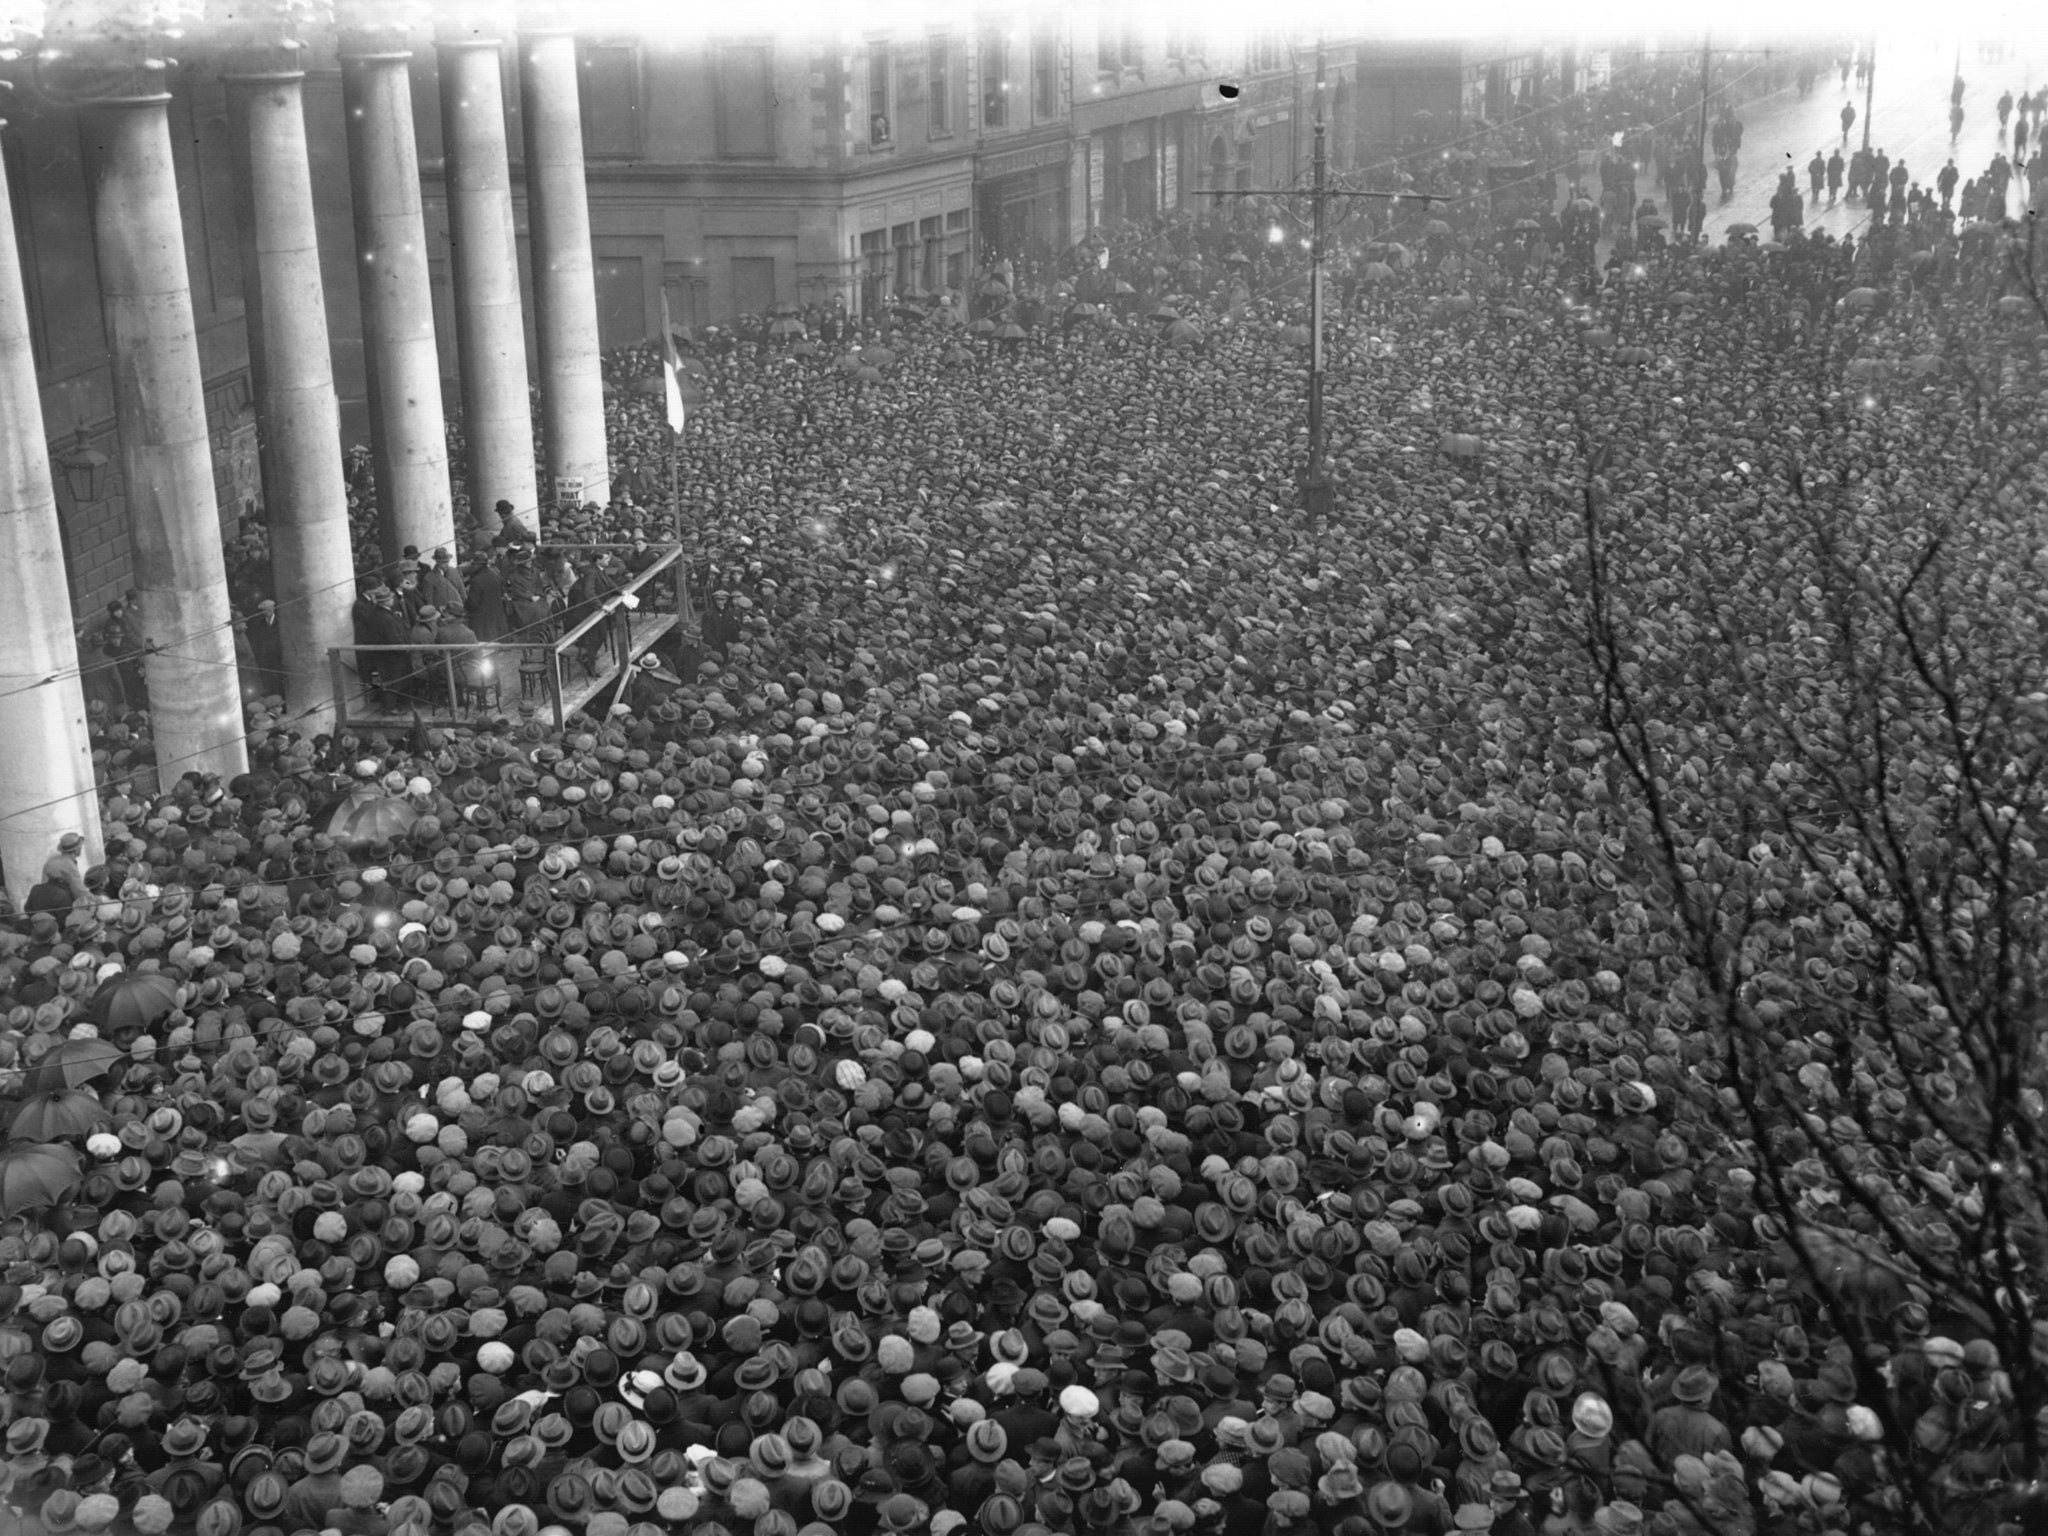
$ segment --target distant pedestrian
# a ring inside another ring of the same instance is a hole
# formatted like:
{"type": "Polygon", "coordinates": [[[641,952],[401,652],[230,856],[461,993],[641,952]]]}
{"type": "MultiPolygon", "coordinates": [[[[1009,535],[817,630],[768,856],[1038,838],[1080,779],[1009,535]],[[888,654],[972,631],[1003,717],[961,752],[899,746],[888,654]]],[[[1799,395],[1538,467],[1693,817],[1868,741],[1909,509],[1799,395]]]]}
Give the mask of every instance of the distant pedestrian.
{"type": "Polygon", "coordinates": [[[1840,114],[1840,119],[1842,130],[1842,143],[1846,145],[1857,117],[1857,113],[1853,103],[1845,102],[1840,114]]]}

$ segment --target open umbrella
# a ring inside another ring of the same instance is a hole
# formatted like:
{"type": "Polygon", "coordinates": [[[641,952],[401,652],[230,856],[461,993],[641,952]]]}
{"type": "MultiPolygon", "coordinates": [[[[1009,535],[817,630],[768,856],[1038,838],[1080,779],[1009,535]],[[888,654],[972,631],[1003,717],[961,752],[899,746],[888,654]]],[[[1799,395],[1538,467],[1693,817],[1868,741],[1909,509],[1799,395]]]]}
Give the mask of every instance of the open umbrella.
{"type": "Polygon", "coordinates": [[[18,1143],[0,1152],[0,1219],[9,1219],[24,1212],[57,1204],[83,1181],[78,1155],[69,1148],[57,1143],[18,1143]]]}
{"type": "Polygon", "coordinates": [[[1852,311],[1866,310],[1875,306],[1879,298],[1878,290],[1871,287],[1857,287],[1846,292],[1839,302],[1841,308],[1852,311]]]}
{"type": "Polygon", "coordinates": [[[792,316],[783,316],[772,321],[769,327],[769,335],[775,338],[798,337],[805,335],[805,326],[801,320],[792,316]]]}
{"type": "Polygon", "coordinates": [[[1234,252],[1223,258],[1227,264],[1241,267],[1250,265],[1250,259],[1241,252],[1234,252]]]}
{"type": "Polygon", "coordinates": [[[1739,222],[1728,225],[1726,233],[1732,237],[1755,236],[1758,232],[1758,228],[1755,224],[1746,222],[1739,222]]]}
{"type": "Polygon", "coordinates": [[[87,1090],[70,1089],[59,1092],[33,1094],[19,1103],[9,1124],[8,1135],[14,1139],[45,1142],[81,1135],[105,1123],[109,1117],[97,1095],[87,1090]]]}
{"type": "Polygon", "coordinates": [[[770,310],[770,314],[777,317],[798,315],[802,312],[800,306],[791,300],[783,299],[773,304],[770,310]]]}
{"type": "Polygon", "coordinates": [[[1533,218],[1523,217],[1515,220],[1512,228],[1518,232],[1540,232],[1542,227],[1540,221],[1533,218]]]}
{"type": "Polygon", "coordinates": [[[1612,332],[1603,328],[1594,328],[1584,332],[1581,339],[1588,346],[1597,350],[1602,350],[1614,346],[1614,338],[1612,332]]]}
{"type": "Polygon", "coordinates": [[[1150,312],[1149,319],[1169,324],[1183,320],[1180,312],[1168,305],[1163,303],[1150,312]]]}
{"type": "Polygon", "coordinates": [[[949,364],[973,363],[976,354],[964,347],[955,346],[948,349],[942,356],[944,361],[949,364]]]}
{"type": "Polygon", "coordinates": [[[856,371],[862,364],[862,359],[858,351],[850,351],[835,358],[835,365],[841,372],[850,374],[856,371]]]}
{"type": "Polygon", "coordinates": [[[879,369],[866,365],[862,365],[854,370],[851,376],[853,382],[861,384],[876,384],[882,381],[883,376],[879,369]]]}
{"type": "Polygon", "coordinates": [[[793,356],[812,357],[818,355],[819,349],[816,344],[806,338],[797,340],[791,344],[789,351],[793,356]]]}
{"type": "Polygon", "coordinates": [[[1289,345],[1300,346],[1309,344],[1312,338],[1309,328],[1298,323],[1281,327],[1279,334],[1280,340],[1289,345]]]}
{"type": "Polygon", "coordinates": [[[896,352],[885,346],[876,345],[863,348],[859,355],[862,363],[879,369],[893,363],[897,360],[896,352]]]}
{"type": "Polygon", "coordinates": [[[1370,285],[1390,280],[1394,274],[1392,269],[1386,262],[1375,260],[1366,264],[1361,272],[1362,279],[1370,285]]]}
{"type": "MultiPolygon", "coordinates": [[[[87,1015],[102,1030],[147,1030],[167,1016],[177,1005],[178,987],[177,979],[161,972],[123,972],[101,984],[88,1004],[87,1015]]],[[[66,1041],[56,1049],[61,1050],[72,1042],[66,1041]]]]}
{"type": "Polygon", "coordinates": [[[973,322],[968,328],[971,334],[978,336],[990,336],[994,334],[997,328],[995,322],[991,318],[984,317],[973,322]]]}
{"type": "MultiPolygon", "coordinates": [[[[128,1056],[126,1052],[109,1041],[92,1035],[61,1040],[35,1062],[23,1085],[29,1094],[53,1094],[73,1089],[103,1075],[128,1056]]],[[[155,972],[140,979],[160,984],[147,990],[150,996],[161,994],[170,999],[162,1011],[167,1014],[175,1003],[176,985],[174,979],[155,972]]],[[[119,975],[102,986],[102,991],[129,977],[119,975]]]]}
{"type": "Polygon", "coordinates": [[[1005,324],[995,330],[994,334],[996,339],[1006,341],[1018,341],[1024,339],[1027,333],[1022,325],[1012,321],[1005,324]]]}
{"type": "Polygon", "coordinates": [[[336,809],[324,830],[340,845],[354,847],[380,841],[395,842],[404,836],[419,819],[420,812],[405,800],[377,792],[366,794],[359,790],[353,793],[336,809]]]}
{"type": "Polygon", "coordinates": [[[1115,295],[1120,296],[1134,295],[1137,290],[1127,281],[1119,278],[1114,285],[1113,291],[1115,295]]]}
{"type": "Polygon", "coordinates": [[[1448,237],[1451,233],[1451,227],[1447,221],[1440,219],[1429,219],[1423,227],[1424,235],[1432,237],[1448,237]]]}
{"type": "Polygon", "coordinates": [[[1170,325],[1165,334],[1165,339],[1169,344],[1185,346],[1199,344],[1203,338],[1203,331],[1191,322],[1180,320],[1170,325]]]}
{"type": "MultiPolygon", "coordinates": [[[[701,379],[707,379],[709,375],[706,365],[698,358],[692,355],[681,355],[677,361],[677,373],[701,379]]],[[[661,382],[657,378],[657,385],[661,382]]]]}
{"type": "Polygon", "coordinates": [[[2033,306],[2026,296],[2018,294],[2007,294],[1999,298],[1996,305],[1997,312],[2004,316],[2017,316],[2031,313],[2033,306]]]}

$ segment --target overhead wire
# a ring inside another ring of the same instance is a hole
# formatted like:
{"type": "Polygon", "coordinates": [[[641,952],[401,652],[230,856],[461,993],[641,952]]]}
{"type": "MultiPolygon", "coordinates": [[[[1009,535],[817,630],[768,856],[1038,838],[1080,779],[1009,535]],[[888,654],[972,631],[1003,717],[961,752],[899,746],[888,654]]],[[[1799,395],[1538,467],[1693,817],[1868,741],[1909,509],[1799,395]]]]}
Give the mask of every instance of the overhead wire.
{"type": "MultiPolygon", "coordinates": [[[[1430,198],[1432,202],[1443,205],[1476,200],[1478,197],[1489,196],[1500,188],[1494,188],[1476,192],[1453,198],[1430,198]]],[[[1265,298],[1275,295],[1298,280],[1296,276],[1291,275],[1280,279],[1270,286],[1262,290],[1256,297],[1265,298]]],[[[74,799],[76,795],[66,795],[11,813],[10,819],[74,799]]],[[[95,792],[113,787],[132,777],[130,772],[110,776],[92,786],[95,792]]],[[[358,578],[353,574],[345,581],[337,581],[293,601],[302,601],[344,585],[354,584],[358,578]]],[[[1735,79],[1725,83],[1721,90],[1730,89],[1765,66],[1759,64],[1753,66],[1735,79]]],[[[273,722],[273,728],[296,722],[317,711],[308,709],[278,722],[273,722]]],[[[780,551],[775,557],[778,561],[786,564],[791,562],[802,563],[804,558],[789,551],[780,551]]],[[[45,686],[58,679],[51,678],[0,694],[1,699],[37,686],[45,686]]],[[[553,615],[548,620],[535,622],[516,631],[512,632],[514,636],[524,634],[530,629],[539,629],[553,623],[553,615]]],[[[80,669],[76,675],[83,675],[88,672],[99,670],[103,667],[117,665],[118,661],[109,661],[90,668],[80,669]]],[[[1679,113],[1665,119],[1665,123],[1676,121],[1688,113],[1679,113]]],[[[846,570],[846,567],[836,565],[830,568],[836,572],[846,570]]],[[[228,626],[216,626],[215,629],[199,632],[203,634],[217,632],[219,628],[228,626]]],[[[187,657],[191,660],[215,660],[212,658],[187,657]]],[[[817,568],[824,569],[824,562],[814,562],[817,568]]],[[[708,570],[705,583],[700,583],[700,587],[707,585],[710,578],[708,570]]],[[[480,642],[480,644],[488,646],[502,642],[480,642]]],[[[1533,175],[1518,180],[1532,180],[1537,178],[1533,175]]],[[[218,746],[223,746],[229,743],[224,739],[218,746]]],[[[240,734],[235,739],[242,739],[240,734]]],[[[1514,185],[1519,183],[1510,183],[1506,185],[1514,185]]]]}

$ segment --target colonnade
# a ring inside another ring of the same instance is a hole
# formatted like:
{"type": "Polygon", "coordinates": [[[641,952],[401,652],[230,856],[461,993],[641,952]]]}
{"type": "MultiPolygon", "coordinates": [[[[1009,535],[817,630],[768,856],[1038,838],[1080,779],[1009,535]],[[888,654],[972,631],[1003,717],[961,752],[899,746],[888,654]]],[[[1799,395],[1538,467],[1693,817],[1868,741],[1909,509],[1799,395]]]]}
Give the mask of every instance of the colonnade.
{"type": "MultiPolygon", "coordinates": [[[[236,663],[193,308],[162,75],[147,68],[108,73],[86,97],[82,119],[139,621],[159,772],[165,783],[192,769],[229,778],[248,769],[241,680],[236,663]]],[[[305,733],[331,729],[336,707],[328,649],[352,642],[353,571],[323,273],[319,259],[301,63],[296,44],[244,45],[224,62],[240,204],[246,318],[289,714],[305,733]]],[[[22,898],[65,831],[83,834],[85,864],[102,857],[98,800],[17,237],[0,164],[0,856],[10,894],[22,898]]],[[[410,37],[345,29],[340,51],[382,554],[452,545],[456,533],[413,114],[410,37]]],[[[438,37],[457,334],[472,522],[486,535],[498,532],[498,501],[538,532],[539,509],[499,38],[467,30],[438,37]]],[[[603,503],[609,484],[574,36],[557,29],[522,36],[519,52],[546,468],[551,487],[603,503]]]]}

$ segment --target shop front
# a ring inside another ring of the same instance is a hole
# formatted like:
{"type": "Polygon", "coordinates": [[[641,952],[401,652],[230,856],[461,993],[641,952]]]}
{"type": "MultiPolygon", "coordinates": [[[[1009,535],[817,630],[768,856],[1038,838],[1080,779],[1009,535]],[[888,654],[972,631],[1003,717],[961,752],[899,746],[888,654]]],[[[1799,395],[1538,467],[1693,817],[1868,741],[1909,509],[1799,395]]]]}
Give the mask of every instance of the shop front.
{"type": "Polygon", "coordinates": [[[975,203],[979,258],[984,261],[998,255],[1047,261],[1064,249],[1068,241],[1069,145],[1065,138],[978,156],[975,171],[975,203]]]}

